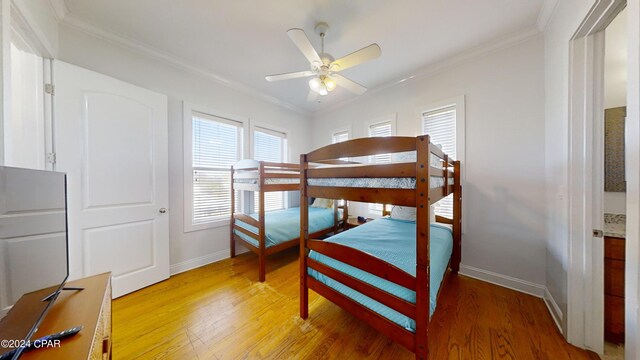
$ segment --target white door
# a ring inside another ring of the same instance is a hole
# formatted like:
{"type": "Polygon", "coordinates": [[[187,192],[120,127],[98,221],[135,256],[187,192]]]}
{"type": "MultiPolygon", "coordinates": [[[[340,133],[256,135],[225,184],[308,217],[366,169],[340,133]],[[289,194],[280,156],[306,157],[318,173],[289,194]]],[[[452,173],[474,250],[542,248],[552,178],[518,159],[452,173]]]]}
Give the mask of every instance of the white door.
{"type": "Polygon", "coordinates": [[[69,260],[71,279],[111,271],[113,276],[113,296],[118,297],[169,277],[168,196],[168,169],[167,100],[166,96],[64,62],[54,61],[55,94],[54,99],[54,144],[56,155],[55,170],[68,174],[69,260]]]}

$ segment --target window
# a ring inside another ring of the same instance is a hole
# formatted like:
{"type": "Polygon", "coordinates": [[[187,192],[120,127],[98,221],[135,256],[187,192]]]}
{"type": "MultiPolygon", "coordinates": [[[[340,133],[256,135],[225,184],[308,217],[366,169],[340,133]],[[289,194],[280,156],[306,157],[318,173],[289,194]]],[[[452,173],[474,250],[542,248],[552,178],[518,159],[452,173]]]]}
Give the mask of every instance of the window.
{"type": "MultiPolygon", "coordinates": [[[[254,127],[254,133],[253,145],[254,151],[254,159],[259,161],[278,162],[282,162],[286,161],[286,151],[287,143],[286,134],[279,132],[270,130],[260,127],[254,127]]],[[[285,192],[267,192],[265,195],[265,211],[277,210],[285,207],[285,192]]],[[[258,212],[259,204],[259,198],[257,194],[254,194],[254,211],[258,212]]]]}
{"type": "MultiPolygon", "coordinates": [[[[231,179],[230,170],[232,165],[242,157],[244,122],[211,115],[197,111],[185,104],[184,136],[185,144],[185,231],[198,230],[214,226],[221,221],[228,221],[231,214],[231,203],[229,196],[231,189],[231,179]]],[[[240,203],[236,192],[236,205],[240,203]]]]}
{"type": "Polygon", "coordinates": [[[347,130],[343,131],[341,131],[333,133],[332,138],[332,142],[333,144],[343,142],[349,140],[349,131],[347,130]]]}
{"type": "MultiPolygon", "coordinates": [[[[422,130],[423,134],[429,135],[432,143],[440,147],[450,158],[457,159],[457,144],[456,140],[457,126],[457,106],[454,104],[422,112],[422,130]]],[[[450,195],[435,204],[435,213],[450,218],[453,216],[453,197],[450,195]]]]}
{"type": "Polygon", "coordinates": [[[456,160],[456,106],[455,105],[437,110],[425,112],[422,115],[422,128],[424,134],[428,134],[431,138],[431,142],[437,145],[441,146],[442,150],[448,155],[456,160]]]}
{"type": "MultiPolygon", "coordinates": [[[[369,137],[384,137],[392,135],[392,125],[391,121],[385,121],[383,122],[369,125],[369,137]]],[[[369,163],[391,163],[391,154],[376,154],[378,155],[369,156],[369,163]]]]}
{"type": "MultiPolygon", "coordinates": [[[[343,131],[338,131],[333,133],[332,138],[332,142],[333,144],[343,142],[349,140],[349,130],[345,130],[343,131]]],[[[342,157],[344,158],[339,158],[339,160],[347,161],[350,159],[347,157],[342,157]]]]}
{"type": "MultiPolygon", "coordinates": [[[[392,136],[392,120],[381,122],[369,125],[368,134],[369,132],[369,137],[383,137],[392,136]]],[[[391,154],[379,154],[375,155],[369,156],[369,163],[377,163],[375,164],[390,163],[391,161],[391,154]]],[[[383,204],[377,204],[371,203],[368,204],[369,212],[373,214],[378,216],[382,215],[383,204]]]]}
{"type": "MultiPolygon", "coordinates": [[[[344,130],[342,131],[338,131],[333,133],[332,138],[332,142],[333,144],[343,142],[349,140],[349,130],[344,130]]],[[[345,202],[345,200],[338,200],[338,206],[344,206],[345,202]]],[[[338,160],[348,161],[349,158],[345,157],[346,158],[341,158],[338,160]]]]}

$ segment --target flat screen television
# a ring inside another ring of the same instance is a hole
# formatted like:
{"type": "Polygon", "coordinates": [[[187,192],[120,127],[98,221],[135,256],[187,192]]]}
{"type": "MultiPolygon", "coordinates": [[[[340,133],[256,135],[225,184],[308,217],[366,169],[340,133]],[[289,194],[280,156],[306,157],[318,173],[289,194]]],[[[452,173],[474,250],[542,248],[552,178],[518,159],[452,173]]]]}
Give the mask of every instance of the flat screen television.
{"type": "Polygon", "coordinates": [[[29,340],[64,286],[68,276],[68,249],[66,199],[66,174],[55,172],[7,167],[0,167],[0,340],[10,340],[0,342],[0,356],[14,349],[19,349],[10,358],[17,359],[22,352],[20,340],[29,340]],[[49,288],[46,292],[52,295],[47,299],[30,297],[29,293],[49,288]]]}

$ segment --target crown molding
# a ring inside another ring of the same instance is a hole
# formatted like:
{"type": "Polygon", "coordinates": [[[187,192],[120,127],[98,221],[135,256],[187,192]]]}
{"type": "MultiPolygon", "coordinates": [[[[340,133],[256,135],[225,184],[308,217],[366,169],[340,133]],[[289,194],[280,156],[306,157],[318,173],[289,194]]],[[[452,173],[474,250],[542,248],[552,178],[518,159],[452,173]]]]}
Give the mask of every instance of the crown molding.
{"type": "Polygon", "coordinates": [[[416,71],[405,76],[400,80],[391,81],[375,87],[360,96],[344,100],[326,108],[313,112],[314,116],[334,111],[342,107],[378,93],[393,88],[400,87],[415,81],[431,77],[450,69],[491,53],[524,43],[542,34],[536,27],[532,27],[523,31],[504,38],[492,41],[461,52],[442,61],[427,65],[416,71]]]}
{"type": "MultiPolygon", "coordinates": [[[[290,103],[266,94],[241,83],[223,77],[211,71],[201,67],[190,64],[187,60],[166,53],[144,43],[105,30],[87,22],[67,12],[62,19],[60,23],[94,37],[114,44],[125,48],[131,51],[157,60],[173,66],[180,69],[205,77],[219,84],[289,110],[296,112],[302,116],[310,117],[312,113],[290,103]]],[[[62,2],[64,5],[64,0],[49,0],[55,2],[62,2]]]]}
{"type": "Polygon", "coordinates": [[[69,14],[69,11],[64,0],[49,0],[49,3],[53,10],[57,21],[60,22],[69,14]]]}
{"type": "Polygon", "coordinates": [[[347,99],[336,103],[326,108],[310,111],[299,107],[288,102],[261,92],[239,82],[225,78],[207,69],[193,65],[186,60],[164,52],[156,48],[130,38],[126,38],[122,36],[95,26],[69,13],[64,0],[49,0],[61,24],[65,25],[92,36],[125,48],[131,51],[154,59],[198,75],[203,76],[219,84],[295,112],[306,117],[310,117],[333,111],[341,107],[390,88],[402,86],[412,81],[430,77],[456,66],[492,52],[522,43],[540,34],[539,25],[544,17],[545,25],[553,13],[558,0],[545,0],[535,27],[530,28],[522,32],[469,49],[442,61],[428,65],[411,74],[405,76],[400,80],[395,80],[373,87],[363,95],[347,99]]]}
{"type": "Polygon", "coordinates": [[[548,23],[552,17],[558,4],[558,0],[544,0],[536,22],[536,26],[539,31],[544,31],[548,23]]]}

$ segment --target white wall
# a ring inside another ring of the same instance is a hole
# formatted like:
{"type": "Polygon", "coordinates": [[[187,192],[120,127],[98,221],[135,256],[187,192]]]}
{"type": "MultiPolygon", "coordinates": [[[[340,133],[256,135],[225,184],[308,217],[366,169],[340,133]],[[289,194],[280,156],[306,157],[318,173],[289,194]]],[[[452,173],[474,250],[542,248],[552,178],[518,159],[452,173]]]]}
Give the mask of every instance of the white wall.
{"type": "MultiPolygon", "coordinates": [[[[627,60],[626,11],[623,10],[605,30],[605,74],[604,83],[605,87],[604,100],[604,105],[605,109],[626,106],[627,88],[627,60]]],[[[604,192],[603,204],[605,213],[626,214],[626,192],[604,192]]]]}
{"type": "Polygon", "coordinates": [[[466,99],[466,160],[464,166],[466,180],[464,191],[463,207],[465,212],[462,260],[465,272],[542,295],[545,282],[545,227],[546,211],[544,199],[544,95],[543,36],[536,35],[516,44],[474,57],[454,66],[446,66],[440,71],[427,77],[417,77],[394,87],[368,93],[354,101],[333,110],[315,114],[313,122],[314,148],[331,143],[331,130],[352,126],[354,137],[366,136],[366,122],[390,114],[397,114],[397,134],[415,136],[420,132],[420,113],[421,106],[464,95],[466,99]]]}
{"type": "Polygon", "coordinates": [[[603,208],[605,213],[618,214],[626,214],[626,192],[604,192],[604,199],[603,197],[604,206],[603,208]]]}
{"type": "Polygon", "coordinates": [[[225,226],[206,230],[184,233],[183,228],[183,171],[182,100],[227,114],[232,114],[258,122],[289,130],[290,158],[295,160],[301,152],[310,151],[310,120],[305,116],[214,82],[202,76],[128,50],[123,47],[62,25],[60,29],[60,59],[164,94],[169,95],[169,161],[170,233],[172,273],[181,271],[229,256],[229,227],[225,226]]]}
{"type": "Polygon", "coordinates": [[[627,24],[626,20],[627,16],[626,11],[622,10],[605,30],[605,72],[604,85],[605,83],[604,105],[605,109],[626,106],[627,86],[627,35],[626,37],[627,24]]]}

